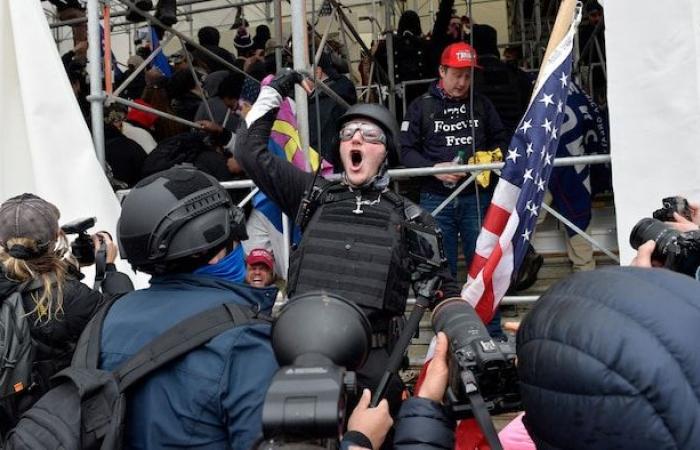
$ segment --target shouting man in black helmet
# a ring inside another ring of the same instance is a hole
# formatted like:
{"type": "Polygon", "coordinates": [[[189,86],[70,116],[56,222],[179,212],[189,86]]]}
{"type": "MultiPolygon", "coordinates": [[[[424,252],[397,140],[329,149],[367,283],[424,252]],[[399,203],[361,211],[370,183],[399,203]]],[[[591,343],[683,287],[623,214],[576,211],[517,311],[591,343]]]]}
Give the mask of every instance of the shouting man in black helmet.
{"type": "MultiPolygon", "coordinates": [[[[236,136],[234,155],[237,160],[259,188],[276,202],[289,217],[296,217],[304,235],[291,256],[288,278],[288,293],[290,297],[312,291],[325,290],[352,300],[364,310],[372,325],[372,350],[366,365],[357,373],[360,386],[375,389],[383,372],[395,338],[401,328],[412,272],[407,247],[403,237],[404,224],[411,222],[421,224],[435,230],[434,221],[415,204],[389,190],[388,166],[397,162],[398,126],[392,114],[384,107],[372,104],[353,105],[340,119],[335,132],[336,141],[333,147],[333,163],[342,166],[341,181],[331,182],[302,171],[267,150],[267,146],[276,111],[285,96],[292,95],[295,83],[307,83],[300,74],[287,69],[276,77],[269,86],[264,86],[236,136]]],[[[402,388],[400,380],[395,376],[389,386],[386,396],[394,412],[399,405],[402,388]]],[[[446,267],[438,271],[441,277],[451,277],[446,267]]],[[[459,293],[453,283],[448,283],[450,294],[459,293]]]]}
{"type": "MultiPolygon", "coordinates": [[[[256,288],[243,283],[243,260],[238,241],[246,239],[244,215],[214,178],[193,168],[176,167],[153,175],[139,182],[125,198],[118,226],[118,240],[121,253],[137,270],[151,274],[150,287],[130,293],[118,299],[109,309],[103,324],[100,347],[100,369],[115,370],[175,325],[184,325],[192,335],[206,335],[208,329],[215,329],[210,319],[204,326],[192,318],[205,311],[222,312],[219,316],[231,315],[236,321],[236,326],[223,330],[216,326],[217,335],[141,379],[127,394],[125,447],[150,449],[167,447],[247,450],[262,434],[262,404],[269,382],[278,367],[270,343],[270,324],[256,318],[258,312],[270,314],[277,292],[275,287],[256,288]]],[[[173,352],[150,350],[155,362],[173,352]]],[[[188,348],[180,342],[170,342],[169,349],[188,348]]]]}

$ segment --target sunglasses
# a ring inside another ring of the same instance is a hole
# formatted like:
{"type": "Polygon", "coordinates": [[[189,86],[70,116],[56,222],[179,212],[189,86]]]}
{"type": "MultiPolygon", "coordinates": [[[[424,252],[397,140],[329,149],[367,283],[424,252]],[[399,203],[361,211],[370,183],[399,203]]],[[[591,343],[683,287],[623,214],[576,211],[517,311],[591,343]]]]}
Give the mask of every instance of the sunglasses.
{"type": "Polygon", "coordinates": [[[353,138],[356,132],[359,130],[364,141],[370,143],[379,143],[386,144],[386,136],[380,127],[371,124],[354,122],[351,122],[344,125],[339,132],[340,141],[347,141],[353,138]]]}

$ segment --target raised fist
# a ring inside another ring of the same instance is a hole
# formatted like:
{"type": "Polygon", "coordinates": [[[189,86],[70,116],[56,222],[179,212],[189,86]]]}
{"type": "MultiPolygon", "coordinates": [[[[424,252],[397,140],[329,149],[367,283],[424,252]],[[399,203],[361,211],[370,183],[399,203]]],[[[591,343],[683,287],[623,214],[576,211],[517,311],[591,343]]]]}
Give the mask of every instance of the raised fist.
{"type": "Polygon", "coordinates": [[[270,82],[269,86],[275,89],[283,97],[287,97],[292,96],[295,84],[301,84],[305,77],[299,72],[288,68],[282,68],[277,74],[274,79],[270,82]]]}

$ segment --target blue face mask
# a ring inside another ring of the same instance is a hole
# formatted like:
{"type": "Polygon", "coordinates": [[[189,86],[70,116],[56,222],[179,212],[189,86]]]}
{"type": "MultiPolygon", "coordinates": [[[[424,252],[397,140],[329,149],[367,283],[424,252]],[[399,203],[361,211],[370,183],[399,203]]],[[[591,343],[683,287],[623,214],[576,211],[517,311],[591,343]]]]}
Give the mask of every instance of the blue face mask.
{"type": "Polygon", "coordinates": [[[195,270],[193,274],[213,276],[227,281],[236,282],[244,282],[246,271],[245,259],[243,249],[241,245],[237,245],[235,249],[214,265],[206,265],[195,270]]]}

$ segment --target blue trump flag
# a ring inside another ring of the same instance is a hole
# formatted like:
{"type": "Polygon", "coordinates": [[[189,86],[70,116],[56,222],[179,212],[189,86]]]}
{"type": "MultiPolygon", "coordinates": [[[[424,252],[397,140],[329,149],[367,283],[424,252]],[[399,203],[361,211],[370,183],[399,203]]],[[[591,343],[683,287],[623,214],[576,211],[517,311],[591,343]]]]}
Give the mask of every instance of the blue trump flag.
{"type": "MultiPolygon", "coordinates": [[[[158,68],[165,77],[170,78],[172,75],[172,71],[167,58],[163,52],[164,51],[160,51],[157,56],[153,59],[152,64],[153,66],[158,68]]],[[[150,34],[152,47],[152,51],[156,51],[160,47],[160,43],[155,29],[151,25],[150,30],[150,34]]]]}
{"type": "MultiPolygon", "coordinates": [[[[560,139],[556,154],[556,158],[596,153],[608,153],[608,135],[605,119],[599,108],[587,94],[577,85],[572,81],[568,86],[569,93],[565,108],[565,117],[561,127],[560,139]]],[[[557,167],[553,169],[548,185],[550,191],[552,195],[554,208],[583,231],[589,226],[591,218],[591,196],[590,165],[576,165],[575,166],[557,167]]],[[[567,226],[567,232],[570,237],[576,233],[567,226]]]]}

